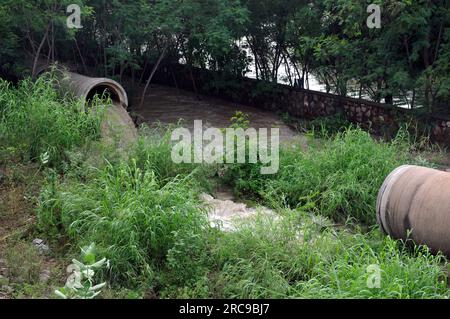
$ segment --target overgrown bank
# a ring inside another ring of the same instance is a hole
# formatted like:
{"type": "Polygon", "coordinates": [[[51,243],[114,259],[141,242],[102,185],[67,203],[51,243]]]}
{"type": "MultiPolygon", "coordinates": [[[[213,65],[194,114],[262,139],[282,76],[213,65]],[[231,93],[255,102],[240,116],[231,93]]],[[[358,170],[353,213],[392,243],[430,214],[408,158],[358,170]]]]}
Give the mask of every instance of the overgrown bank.
{"type": "MultiPolygon", "coordinates": [[[[46,130],[22,147],[23,154],[36,154],[16,158],[2,157],[2,164],[8,165],[13,161],[27,163],[31,160],[40,163],[46,181],[42,187],[36,208],[38,233],[53,245],[64,247],[53,252],[68,261],[78,254],[79,247],[96,243],[96,255],[110,259],[110,268],[98,274],[97,281],[106,280],[109,286],[104,289],[104,297],[164,297],[283,298],[350,298],[443,298],[449,296],[446,273],[448,266],[443,257],[430,255],[426,248],[408,248],[403,244],[382,236],[376,227],[362,231],[359,225],[374,226],[374,203],[377,192],[385,176],[399,164],[415,161],[401,137],[390,144],[378,143],[361,130],[351,130],[311,146],[307,153],[293,146],[281,150],[280,172],[276,175],[262,178],[258,165],[205,166],[201,165],[176,165],[171,160],[170,136],[168,132],[141,130],[142,136],[124,160],[109,150],[101,153],[102,161],[85,161],[90,151],[88,147],[79,147],[87,141],[96,139],[96,125],[92,124],[92,135],[86,133],[84,124],[77,126],[71,135],[84,137],[82,144],[57,142],[52,136],[66,130],[66,123],[53,120],[54,129],[46,130]],[[262,215],[253,223],[243,223],[236,232],[223,232],[211,227],[207,219],[207,208],[200,203],[199,195],[203,190],[213,191],[214,183],[229,183],[241,196],[251,196],[260,203],[275,208],[281,218],[275,219],[262,215]],[[382,274],[380,288],[368,288],[368,266],[378,266],[382,274]],[[63,145],[56,154],[70,154],[52,158],[55,162],[41,161],[41,155],[56,145],[63,145]]],[[[47,112],[31,112],[21,131],[28,131],[28,122],[47,123],[54,112],[67,112],[67,104],[56,99],[56,103],[42,103],[42,108],[53,108],[47,112]]],[[[2,102],[0,129],[3,133],[11,126],[12,112],[2,102]]],[[[42,86],[51,91],[49,84],[25,82],[26,91],[33,92],[42,86]]],[[[19,102],[23,97],[16,98],[13,88],[2,86],[1,94],[19,102]]],[[[1,140],[2,155],[15,145],[9,140],[1,140]]],[[[89,113],[75,113],[71,115],[89,119],[89,113]]],[[[16,240],[29,240],[25,235],[16,240]]]]}

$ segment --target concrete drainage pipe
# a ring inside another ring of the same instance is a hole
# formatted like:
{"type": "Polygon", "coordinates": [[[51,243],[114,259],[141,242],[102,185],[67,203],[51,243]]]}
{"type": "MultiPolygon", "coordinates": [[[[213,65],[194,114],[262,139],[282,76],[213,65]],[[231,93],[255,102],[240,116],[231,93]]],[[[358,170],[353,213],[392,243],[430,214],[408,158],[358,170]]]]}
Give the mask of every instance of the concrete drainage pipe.
{"type": "Polygon", "coordinates": [[[433,253],[441,252],[450,258],[450,173],[423,167],[406,165],[398,168],[389,175],[380,189],[377,202],[377,220],[382,230],[395,239],[411,240],[420,245],[427,245],[433,253]]]}
{"type": "Polygon", "coordinates": [[[100,97],[104,93],[108,93],[114,103],[119,105],[126,109],[128,106],[128,98],[126,92],[122,86],[117,82],[108,78],[95,78],[82,75],[77,73],[71,72],[62,67],[54,66],[43,66],[38,69],[37,73],[40,75],[48,71],[52,71],[56,79],[56,86],[61,93],[65,95],[70,94],[72,97],[81,98],[85,103],[90,101],[97,93],[100,97]]]}
{"type": "Polygon", "coordinates": [[[39,69],[38,74],[41,74],[47,71],[52,71],[56,81],[56,86],[59,92],[63,95],[69,95],[76,98],[81,98],[84,108],[92,100],[95,95],[101,96],[105,93],[112,99],[112,105],[107,106],[105,118],[101,126],[103,141],[110,145],[113,141],[117,142],[117,147],[124,150],[137,138],[137,130],[131,118],[126,110],[128,106],[128,99],[125,89],[117,82],[107,78],[93,78],[71,72],[61,67],[52,67],[44,66],[39,69]]]}

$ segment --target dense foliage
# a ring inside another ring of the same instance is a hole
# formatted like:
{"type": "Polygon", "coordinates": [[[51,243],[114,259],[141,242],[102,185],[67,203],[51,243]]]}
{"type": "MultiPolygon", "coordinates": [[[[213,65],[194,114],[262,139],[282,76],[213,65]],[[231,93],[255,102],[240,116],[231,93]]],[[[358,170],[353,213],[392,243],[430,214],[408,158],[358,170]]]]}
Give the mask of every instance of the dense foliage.
{"type": "Polygon", "coordinates": [[[401,101],[413,107],[420,105],[426,106],[425,111],[447,110],[450,87],[450,6],[448,0],[400,0],[357,1],[347,0],[199,0],[113,1],[93,0],[61,1],[47,0],[33,1],[1,0],[0,5],[0,36],[2,43],[0,50],[0,66],[2,75],[11,77],[26,67],[33,72],[38,59],[68,61],[97,69],[97,73],[120,78],[126,73],[136,82],[143,81],[151,66],[162,56],[164,64],[183,62],[189,65],[222,71],[228,75],[244,75],[252,62],[257,78],[276,82],[281,65],[286,65],[288,82],[292,85],[300,83],[306,87],[311,74],[322,81],[330,92],[345,95],[361,96],[377,101],[401,101]],[[68,29],[66,25],[66,8],[69,2],[81,5],[81,29],[68,29]],[[369,14],[366,9],[371,2],[381,6],[381,29],[370,29],[366,24],[369,14]]]}
{"type": "MultiPolygon", "coordinates": [[[[407,163],[431,164],[419,156],[402,133],[389,143],[374,140],[371,135],[335,117],[309,123],[314,131],[306,149],[294,142],[280,149],[280,171],[273,176],[260,175],[260,164],[212,165],[177,165],[171,159],[170,130],[141,128],[139,140],[125,154],[97,143],[102,117],[100,100],[94,100],[94,109],[83,109],[83,102],[58,96],[49,79],[42,77],[35,81],[28,79],[13,84],[0,79],[0,190],[16,189],[16,183],[31,184],[38,174],[45,182],[38,187],[36,198],[21,195],[17,202],[30,201],[33,215],[26,223],[36,220],[36,227],[16,236],[20,240],[32,241],[26,236],[41,236],[52,246],[51,257],[68,261],[84,246],[95,244],[95,254],[108,259],[111,267],[94,273],[107,283],[105,290],[117,298],[129,293],[133,297],[166,298],[448,298],[448,264],[445,256],[431,254],[426,247],[418,247],[384,236],[375,225],[375,200],[381,184],[388,173],[397,166],[407,163]],[[236,194],[254,204],[271,207],[274,215],[260,214],[229,232],[211,225],[207,217],[208,208],[200,199],[201,192],[211,193],[214,183],[223,187],[232,186],[236,194]],[[368,288],[369,270],[374,265],[381,272],[381,286],[368,288]],[[28,164],[33,173],[10,179],[28,164]]],[[[308,76],[312,74],[326,84],[328,91],[342,95],[354,94],[389,103],[402,98],[412,106],[423,105],[428,112],[449,111],[450,71],[450,13],[448,0],[384,0],[362,1],[340,0],[135,0],[63,0],[0,0],[0,76],[15,79],[28,72],[34,77],[42,60],[73,63],[99,74],[120,79],[130,78],[134,84],[142,84],[157,61],[168,67],[173,63],[212,69],[225,76],[222,84],[246,73],[253,63],[258,78],[270,82],[278,81],[280,65],[287,65],[287,80],[291,85],[308,84],[308,76]],[[382,29],[370,29],[366,26],[367,6],[372,1],[382,6],[382,29]],[[69,29],[66,25],[68,4],[80,4],[82,29],[69,29]]],[[[40,258],[33,247],[17,245],[6,254],[8,267],[26,275],[23,286],[40,278],[39,267],[28,267],[26,261],[40,258]]],[[[248,118],[235,116],[233,125],[246,126],[248,118]]],[[[16,219],[17,209],[10,209],[16,219]]]]}
{"type": "MultiPolygon", "coordinates": [[[[111,267],[96,271],[96,280],[107,282],[104,293],[112,297],[247,298],[449,298],[446,273],[448,266],[444,257],[431,255],[426,247],[412,247],[386,237],[375,227],[360,229],[362,222],[372,224],[374,219],[374,199],[380,183],[390,169],[411,159],[407,144],[400,138],[389,144],[374,141],[368,134],[356,129],[351,129],[322,141],[307,151],[294,144],[283,148],[281,154],[281,172],[263,181],[256,165],[232,165],[224,169],[223,165],[176,165],[171,160],[170,134],[162,128],[141,130],[141,137],[125,157],[116,156],[111,149],[97,151],[104,160],[99,162],[86,160],[94,155],[91,148],[77,146],[96,137],[96,117],[84,112],[74,112],[78,102],[61,100],[48,82],[42,79],[37,82],[23,81],[15,88],[4,82],[0,90],[3,102],[10,101],[2,111],[1,129],[9,138],[0,140],[0,154],[10,168],[16,160],[26,163],[34,159],[41,163],[41,170],[45,180],[37,202],[37,232],[55,247],[61,246],[62,253],[51,252],[66,261],[77,255],[80,248],[95,242],[95,255],[107,258],[111,267]],[[206,213],[208,209],[199,199],[200,193],[211,187],[211,181],[222,183],[218,176],[231,177],[237,191],[258,195],[261,202],[275,207],[274,216],[263,214],[237,226],[235,232],[225,232],[209,224],[206,213]],[[380,288],[368,289],[369,269],[375,265],[381,273],[380,288]],[[60,173],[31,154],[45,153],[49,149],[57,150],[50,157],[54,166],[66,168],[60,173]],[[23,156],[13,159],[2,156],[19,148],[23,156]]],[[[39,278],[38,264],[28,262],[40,258],[28,247],[19,255],[14,245],[7,253],[7,260],[22,277],[39,278]]],[[[23,177],[26,182],[33,177],[23,177]]]]}

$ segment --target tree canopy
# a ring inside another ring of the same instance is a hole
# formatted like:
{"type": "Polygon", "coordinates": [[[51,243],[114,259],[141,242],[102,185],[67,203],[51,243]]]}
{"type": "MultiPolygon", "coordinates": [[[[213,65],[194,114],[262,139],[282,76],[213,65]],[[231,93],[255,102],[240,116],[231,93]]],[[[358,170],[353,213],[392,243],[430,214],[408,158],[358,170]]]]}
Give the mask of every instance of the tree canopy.
{"type": "Polygon", "coordinates": [[[321,81],[330,93],[368,98],[374,101],[391,103],[395,100],[403,100],[412,108],[422,105],[427,112],[443,111],[450,112],[448,102],[450,91],[450,0],[377,0],[363,1],[341,0],[110,0],[0,0],[0,73],[2,77],[13,78],[28,70],[35,73],[37,59],[56,60],[80,64],[85,68],[95,68],[99,74],[120,79],[126,74],[132,74],[133,80],[144,82],[143,75],[161,57],[164,64],[184,62],[190,67],[208,68],[234,77],[243,76],[252,66],[258,79],[275,82],[279,79],[279,69],[285,67],[288,84],[308,87],[308,79],[312,75],[321,81]],[[69,29],[65,22],[69,15],[66,11],[68,4],[80,5],[82,28],[69,29]],[[381,28],[370,29],[366,23],[369,13],[367,9],[371,2],[381,7],[381,28]]]}

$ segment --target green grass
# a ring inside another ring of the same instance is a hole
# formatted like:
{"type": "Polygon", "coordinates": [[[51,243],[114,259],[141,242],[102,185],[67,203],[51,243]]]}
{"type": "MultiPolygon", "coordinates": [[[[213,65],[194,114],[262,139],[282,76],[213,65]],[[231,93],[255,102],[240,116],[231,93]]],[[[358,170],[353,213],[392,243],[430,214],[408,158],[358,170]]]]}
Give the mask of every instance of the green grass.
{"type": "Polygon", "coordinates": [[[45,161],[54,166],[60,166],[63,161],[67,159],[66,152],[76,147],[84,145],[87,141],[99,137],[100,113],[82,111],[82,102],[60,97],[52,86],[52,82],[49,78],[43,77],[34,82],[29,79],[21,81],[15,88],[11,84],[0,79],[0,146],[2,155],[13,155],[24,161],[45,159],[45,161]]]}
{"type": "Polygon", "coordinates": [[[336,114],[338,115],[333,115],[308,121],[304,123],[305,128],[314,136],[320,138],[329,138],[335,136],[336,134],[345,132],[348,128],[355,128],[356,126],[347,120],[344,115],[340,114],[336,114]]]}
{"type": "Polygon", "coordinates": [[[259,172],[259,165],[244,164],[229,165],[223,181],[234,187],[236,193],[240,195],[257,197],[267,205],[277,208],[289,207],[294,208],[308,204],[313,204],[316,211],[339,222],[344,222],[350,219],[366,224],[373,225],[376,221],[374,208],[378,191],[387,175],[398,166],[412,161],[409,156],[408,149],[400,140],[396,140],[391,143],[383,143],[375,141],[369,134],[359,129],[349,129],[317,146],[311,145],[307,152],[301,151],[299,147],[286,147],[280,150],[280,169],[277,175],[262,176],[259,172]]]}
{"type": "MultiPolygon", "coordinates": [[[[375,225],[375,202],[378,190],[387,174],[399,165],[414,161],[408,144],[400,137],[390,143],[377,142],[360,129],[350,129],[323,140],[316,147],[312,142],[307,153],[291,146],[281,149],[280,172],[272,176],[260,176],[260,165],[175,165],[171,159],[170,129],[142,130],[141,137],[123,158],[110,149],[97,149],[96,160],[89,160],[89,142],[98,136],[98,116],[80,111],[78,102],[61,99],[44,79],[34,83],[25,80],[16,88],[1,82],[1,98],[0,147],[3,153],[17,154],[24,161],[39,159],[44,152],[50,155],[50,164],[60,169],[40,170],[46,176],[37,207],[37,234],[64,253],[68,264],[80,247],[93,243],[97,246],[96,256],[109,258],[112,267],[99,275],[109,282],[104,297],[209,298],[448,298],[447,272],[448,265],[444,257],[431,255],[425,247],[410,247],[382,235],[375,225]],[[216,181],[232,185],[237,193],[246,198],[251,197],[258,203],[273,207],[280,218],[261,216],[253,222],[242,223],[236,232],[227,233],[210,227],[205,210],[198,197],[203,190],[210,191],[216,181]],[[368,288],[371,265],[378,267],[381,275],[380,288],[368,288]]],[[[12,161],[6,157],[2,157],[7,166],[12,161]]],[[[419,156],[421,165],[430,165],[419,156]]],[[[27,291],[29,283],[24,283],[23,290],[27,291]]]]}
{"type": "Polygon", "coordinates": [[[262,218],[254,225],[244,225],[237,233],[225,234],[217,242],[214,255],[220,266],[220,271],[212,285],[217,296],[228,298],[435,298],[449,296],[446,277],[442,262],[444,258],[432,256],[425,248],[410,252],[402,244],[387,238],[383,238],[377,230],[367,234],[351,233],[345,230],[335,230],[319,226],[311,219],[310,215],[303,212],[287,211],[282,222],[275,222],[270,219],[262,218]],[[381,288],[370,289],[366,284],[370,274],[367,268],[372,265],[377,265],[381,271],[381,288]]]}
{"type": "MultiPolygon", "coordinates": [[[[433,256],[425,248],[410,250],[400,243],[383,236],[377,228],[363,233],[354,222],[348,227],[335,228],[332,220],[325,217],[329,202],[307,194],[298,201],[293,209],[278,209],[281,219],[276,220],[262,216],[254,223],[244,223],[235,233],[224,233],[209,227],[204,209],[198,203],[198,195],[204,187],[203,179],[217,167],[174,165],[169,159],[170,148],[167,135],[150,135],[141,139],[128,159],[93,169],[84,182],[72,176],[49,183],[42,194],[38,217],[41,230],[48,234],[54,229],[78,246],[94,241],[102,254],[110,260],[113,266],[106,277],[119,292],[125,289],[150,290],[153,296],[166,298],[440,298],[448,296],[445,259],[441,256],[433,256]],[[381,287],[373,289],[367,287],[370,265],[377,265],[381,272],[381,287]]],[[[372,203],[382,177],[380,170],[372,170],[370,165],[382,165],[384,156],[390,156],[392,166],[397,165],[399,148],[393,144],[379,144],[357,129],[341,135],[326,145],[320,158],[320,149],[315,150],[314,156],[290,150],[283,151],[294,175],[284,175],[264,181],[271,187],[281,182],[292,184],[298,174],[304,173],[311,191],[317,192],[320,185],[328,185],[330,192],[341,192],[349,210],[361,207],[374,214],[372,203]],[[320,181],[321,175],[312,180],[313,175],[307,175],[313,168],[318,175],[323,167],[337,167],[337,162],[343,167],[332,176],[337,179],[345,172],[353,171],[353,175],[347,177],[353,187],[362,189],[358,203],[352,203],[347,192],[342,191],[337,182],[329,184],[320,181]],[[362,163],[366,165],[360,171],[354,166],[362,163]],[[328,155],[328,162],[319,164],[315,160],[325,160],[328,155]],[[303,171],[295,165],[307,165],[303,171]],[[372,180],[366,181],[368,175],[372,180]]],[[[261,195],[265,200],[273,202],[277,192],[261,195]]],[[[298,186],[291,185],[293,194],[298,186]]],[[[389,172],[390,167],[385,164],[384,169],[389,172]]],[[[337,215],[327,214],[333,219],[337,215]]]]}
{"type": "Polygon", "coordinates": [[[155,269],[165,266],[168,253],[188,237],[203,233],[206,226],[206,215],[200,206],[197,194],[198,185],[192,173],[170,175],[167,170],[168,161],[164,161],[171,149],[161,144],[160,139],[154,139],[155,143],[145,147],[139,145],[128,161],[120,161],[114,164],[110,163],[100,168],[93,168],[88,181],[83,183],[77,179],[69,178],[61,182],[51,179],[41,196],[38,217],[40,229],[48,234],[60,233],[66,235],[75,243],[79,245],[95,242],[101,254],[112,261],[110,280],[119,283],[137,284],[138,279],[145,280],[153,277],[155,269]]]}

